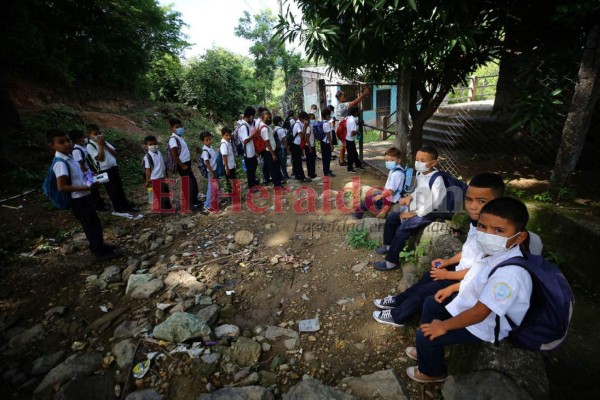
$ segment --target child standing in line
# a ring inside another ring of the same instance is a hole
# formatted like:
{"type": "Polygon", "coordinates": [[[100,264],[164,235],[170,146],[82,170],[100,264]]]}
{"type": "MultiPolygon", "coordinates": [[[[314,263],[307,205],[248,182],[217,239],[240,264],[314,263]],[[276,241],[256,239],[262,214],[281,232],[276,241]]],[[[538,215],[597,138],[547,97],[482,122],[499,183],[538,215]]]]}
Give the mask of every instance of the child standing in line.
{"type": "Polygon", "coordinates": [[[353,217],[357,219],[361,219],[366,211],[373,211],[378,218],[385,218],[387,210],[400,200],[405,181],[405,172],[401,165],[401,151],[395,147],[391,147],[385,153],[385,166],[389,171],[387,180],[385,184],[383,192],[378,192],[377,194],[366,196],[365,201],[360,204],[359,208],[354,211],[353,217]]]}
{"type": "MultiPolygon", "coordinates": [[[[86,147],[86,143],[84,131],[79,129],[70,130],[69,136],[73,144],[72,158],[79,164],[81,169],[85,176],[93,175],[94,173],[87,164],[88,155],[86,147]]],[[[110,211],[109,207],[105,204],[103,199],[100,195],[99,190],[95,190],[90,193],[96,205],[96,210],[100,212],[106,212],[110,211]]]]}
{"type": "Polygon", "coordinates": [[[364,172],[356,147],[355,139],[356,139],[359,133],[358,119],[359,113],[359,107],[353,107],[348,110],[348,115],[346,118],[346,122],[347,132],[345,140],[346,144],[347,160],[347,171],[350,173],[356,173],[357,171],[364,172]]]}
{"type": "Polygon", "coordinates": [[[114,251],[115,247],[104,243],[102,226],[95,209],[95,202],[91,195],[91,190],[98,190],[99,184],[95,183],[90,187],[86,185],[83,173],[79,165],[71,156],[72,148],[70,139],[64,131],[56,129],[47,132],[46,138],[49,147],[56,152],[52,167],[56,180],[57,189],[61,192],[67,192],[71,194],[71,207],[74,215],[81,225],[89,244],[89,249],[98,261],[112,260],[123,255],[114,251]]]}
{"type": "Polygon", "coordinates": [[[271,128],[272,118],[270,111],[266,109],[262,113],[258,129],[262,138],[266,143],[266,148],[261,155],[263,159],[265,168],[268,172],[274,187],[282,187],[282,183],[281,174],[279,170],[279,163],[277,159],[276,148],[276,142],[271,128]]]}
{"type": "MultiPolygon", "coordinates": [[[[166,166],[162,155],[158,148],[158,143],[156,137],[152,135],[145,136],[144,142],[148,150],[143,159],[145,172],[145,188],[149,189],[154,187],[154,181],[160,181],[160,194],[170,193],[169,185],[164,180],[167,176],[166,166]]],[[[161,196],[160,199],[160,211],[172,210],[172,206],[169,197],[161,196]]],[[[159,195],[159,193],[153,193],[154,198],[159,195]]]]}
{"type": "Polygon", "coordinates": [[[284,181],[290,180],[287,170],[287,156],[290,151],[289,146],[287,142],[286,135],[287,131],[283,127],[284,121],[280,116],[276,116],[273,118],[274,130],[274,134],[279,140],[278,156],[279,164],[282,176],[284,181]]]}
{"type": "Polygon", "coordinates": [[[307,112],[301,111],[298,116],[299,120],[294,123],[292,130],[293,141],[290,145],[292,152],[292,160],[293,172],[295,179],[303,183],[308,183],[313,181],[309,178],[305,178],[302,162],[302,149],[301,145],[309,128],[309,118],[307,112]]]}
{"type": "Polygon", "coordinates": [[[169,121],[171,132],[171,136],[168,142],[168,151],[171,158],[177,166],[177,171],[180,177],[188,177],[188,199],[181,199],[183,200],[187,200],[188,204],[187,205],[189,210],[202,210],[202,206],[200,202],[198,202],[198,185],[191,166],[191,154],[188,146],[186,142],[182,137],[185,131],[181,120],[177,118],[171,118],[169,121]]]}
{"type": "Polygon", "coordinates": [[[207,169],[208,173],[208,180],[206,196],[202,213],[207,214],[211,212],[218,212],[217,200],[218,196],[218,179],[215,173],[217,167],[216,160],[216,152],[211,148],[213,134],[207,131],[203,131],[200,135],[200,139],[203,144],[201,158],[207,169]]]}
{"type": "Polygon", "coordinates": [[[316,160],[317,156],[316,151],[316,144],[313,126],[315,125],[316,121],[315,115],[311,113],[309,116],[309,125],[306,132],[306,154],[307,174],[310,179],[314,181],[322,179],[316,175],[316,160]]]}
{"type": "Polygon", "coordinates": [[[324,134],[323,140],[320,141],[323,169],[323,176],[335,177],[335,174],[331,170],[331,164],[333,148],[333,144],[332,140],[335,135],[335,133],[329,120],[331,115],[331,111],[329,107],[327,107],[321,112],[322,122],[322,127],[324,134]]]}
{"type": "Polygon", "coordinates": [[[231,180],[237,179],[236,161],[235,159],[233,145],[231,144],[232,132],[228,127],[224,127],[221,131],[222,138],[219,149],[220,153],[221,153],[225,170],[226,186],[227,192],[232,193],[232,185],[231,180]]]}

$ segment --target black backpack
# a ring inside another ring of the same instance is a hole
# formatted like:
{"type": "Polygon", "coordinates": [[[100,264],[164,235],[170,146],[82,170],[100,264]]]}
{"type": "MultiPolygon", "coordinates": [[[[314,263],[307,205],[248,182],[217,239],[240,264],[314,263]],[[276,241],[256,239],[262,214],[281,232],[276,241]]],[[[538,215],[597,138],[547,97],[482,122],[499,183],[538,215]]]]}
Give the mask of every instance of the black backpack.
{"type": "Polygon", "coordinates": [[[436,210],[430,214],[432,217],[446,219],[451,219],[453,214],[463,210],[464,197],[466,193],[468,185],[463,181],[459,180],[445,171],[435,171],[432,175],[429,181],[429,188],[431,191],[434,181],[440,176],[442,177],[444,185],[446,189],[446,195],[438,210],[436,210]]]}
{"type": "Polygon", "coordinates": [[[154,162],[150,154],[147,152],[141,162],[141,168],[142,176],[145,180],[146,176],[146,171],[145,164],[144,160],[147,159],[150,166],[150,168],[151,172],[154,168],[154,162]]]}

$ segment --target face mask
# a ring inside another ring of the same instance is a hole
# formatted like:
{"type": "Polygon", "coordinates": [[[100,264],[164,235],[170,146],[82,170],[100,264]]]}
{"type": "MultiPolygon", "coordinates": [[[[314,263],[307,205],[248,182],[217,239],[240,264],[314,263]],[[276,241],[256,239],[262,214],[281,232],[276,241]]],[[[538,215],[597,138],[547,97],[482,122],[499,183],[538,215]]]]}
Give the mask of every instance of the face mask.
{"type": "Polygon", "coordinates": [[[316,120],[310,120],[309,123],[311,126],[314,126],[316,122],[316,120]]]}
{"type": "Polygon", "coordinates": [[[175,133],[180,136],[183,135],[184,131],[184,128],[182,127],[180,127],[175,130],[175,133]]]}
{"type": "Polygon", "coordinates": [[[426,172],[430,169],[427,166],[427,162],[425,162],[415,161],[415,170],[418,172],[426,172]]]}
{"type": "Polygon", "coordinates": [[[148,148],[149,151],[156,153],[158,149],[158,145],[149,145],[148,148]]]}
{"type": "Polygon", "coordinates": [[[268,119],[263,122],[267,125],[271,125],[272,121],[272,119],[268,119]]]}
{"type": "MultiPolygon", "coordinates": [[[[476,231],[476,239],[479,249],[484,253],[488,255],[495,255],[509,250],[506,246],[508,240],[517,236],[520,232],[510,237],[506,237],[490,234],[484,232],[476,231]]],[[[513,245],[511,248],[515,246],[513,245]]]]}
{"type": "Polygon", "coordinates": [[[397,166],[395,161],[387,161],[386,160],[385,165],[388,170],[392,170],[397,166]]]}

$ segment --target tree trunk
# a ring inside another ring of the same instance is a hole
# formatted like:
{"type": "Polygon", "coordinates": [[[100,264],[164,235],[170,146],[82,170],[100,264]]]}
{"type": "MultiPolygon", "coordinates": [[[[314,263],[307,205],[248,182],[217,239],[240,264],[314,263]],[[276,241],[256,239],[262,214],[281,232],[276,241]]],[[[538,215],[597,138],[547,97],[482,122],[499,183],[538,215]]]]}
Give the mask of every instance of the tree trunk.
{"type": "Polygon", "coordinates": [[[440,86],[439,90],[434,95],[433,99],[425,105],[422,104],[421,109],[417,111],[416,104],[411,108],[414,111],[411,115],[413,123],[410,139],[410,143],[413,150],[413,159],[418,150],[423,146],[423,127],[427,120],[435,113],[450,89],[450,86],[445,84],[440,86]]]}
{"type": "Polygon", "coordinates": [[[409,121],[410,87],[411,83],[411,67],[406,67],[398,71],[397,90],[396,102],[397,106],[396,113],[396,131],[395,146],[401,150],[402,158],[403,162],[407,162],[410,152],[408,139],[410,134],[409,121]]]}
{"type": "Polygon", "coordinates": [[[555,165],[551,175],[549,191],[557,200],[560,189],[565,186],[571,174],[574,170],[583,148],[586,134],[589,128],[593,110],[600,94],[600,84],[598,78],[600,71],[600,23],[597,21],[590,30],[586,42],[575,89],[569,113],[564,126],[561,143],[558,152],[555,165]]]}

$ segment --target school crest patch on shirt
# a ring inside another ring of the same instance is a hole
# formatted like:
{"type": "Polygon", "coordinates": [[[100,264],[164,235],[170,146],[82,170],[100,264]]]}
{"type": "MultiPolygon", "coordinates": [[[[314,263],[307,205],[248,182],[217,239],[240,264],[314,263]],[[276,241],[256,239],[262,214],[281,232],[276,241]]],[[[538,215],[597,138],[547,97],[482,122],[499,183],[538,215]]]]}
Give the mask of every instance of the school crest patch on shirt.
{"type": "Polygon", "coordinates": [[[493,288],[493,296],[496,301],[501,302],[505,301],[510,298],[512,294],[512,290],[511,286],[504,282],[500,282],[496,284],[495,284],[493,288]]]}

